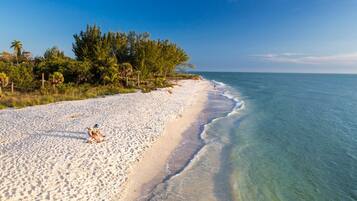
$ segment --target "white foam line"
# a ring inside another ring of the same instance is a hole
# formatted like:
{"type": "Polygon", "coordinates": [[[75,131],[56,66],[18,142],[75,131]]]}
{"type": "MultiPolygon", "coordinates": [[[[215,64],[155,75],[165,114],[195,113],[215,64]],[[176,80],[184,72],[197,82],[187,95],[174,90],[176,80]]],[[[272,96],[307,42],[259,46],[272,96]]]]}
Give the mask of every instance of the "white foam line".
{"type": "Polygon", "coordinates": [[[204,144],[190,160],[187,164],[181,171],[174,175],[169,178],[166,182],[179,176],[192,166],[194,163],[196,161],[201,157],[202,153],[207,145],[211,143],[209,142],[205,136],[206,133],[210,126],[217,121],[221,119],[226,118],[232,115],[237,114],[240,110],[244,109],[244,101],[239,100],[238,97],[236,97],[230,93],[228,87],[225,83],[212,80],[213,83],[217,84],[224,89],[221,95],[235,102],[235,107],[227,115],[213,119],[208,123],[204,125],[204,127],[201,133],[200,132],[200,137],[204,144]]]}

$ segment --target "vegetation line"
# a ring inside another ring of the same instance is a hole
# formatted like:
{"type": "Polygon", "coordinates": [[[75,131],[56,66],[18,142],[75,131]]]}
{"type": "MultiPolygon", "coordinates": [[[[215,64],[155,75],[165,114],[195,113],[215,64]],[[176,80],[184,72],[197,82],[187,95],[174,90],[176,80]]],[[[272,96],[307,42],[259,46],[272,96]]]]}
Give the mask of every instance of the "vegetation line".
{"type": "Polygon", "coordinates": [[[74,35],[73,50],[76,57],[74,59],[67,56],[56,47],[48,48],[43,55],[33,58],[30,52],[24,51],[22,43],[15,39],[11,44],[14,53],[2,52],[0,56],[0,108],[13,107],[21,107],[65,100],[74,100],[118,93],[126,93],[141,90],[145,92],[161,87],[166,87],[172,84],[171,80],[193,78],[198,78],[194,75],[179,73],[178,69],[194,67],[187,63],[189,58],[185,51],[173,43],[167,40],[153,40],[148,33],[124,32],[114,32],[102,33],[99,27],[87,25],[86,30],[74,35]]]}

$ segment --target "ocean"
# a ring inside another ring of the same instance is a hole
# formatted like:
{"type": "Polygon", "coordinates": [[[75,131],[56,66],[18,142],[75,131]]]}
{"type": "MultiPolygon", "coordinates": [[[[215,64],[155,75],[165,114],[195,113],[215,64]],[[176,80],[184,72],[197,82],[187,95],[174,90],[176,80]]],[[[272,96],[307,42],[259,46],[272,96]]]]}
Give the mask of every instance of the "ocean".
{"type": "Polygon", "coordinates": [[[210,102],[212,111],[220,108],[220,115],[209,120],[200,133],[202,144],[184,168],[156,187],[149,200],[168,200],[207,201],[211,200],[274,201],[296,201],[300,200],[313,201],[348,201],[357,200],[357,75],[296,74],[248,73],[211,73],[198,73],[215,84],[215,91],[210,95],[215,100],[210,102]],[[217,105],[224,105],[224,111],[217,105]]]}

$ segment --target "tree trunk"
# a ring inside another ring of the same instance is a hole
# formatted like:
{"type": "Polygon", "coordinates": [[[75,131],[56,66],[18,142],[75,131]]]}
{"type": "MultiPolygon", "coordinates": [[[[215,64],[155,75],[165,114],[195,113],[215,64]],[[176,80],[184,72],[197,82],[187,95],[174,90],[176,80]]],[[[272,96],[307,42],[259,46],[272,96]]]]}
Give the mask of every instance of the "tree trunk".
{"type": "Polygon", "coordinates": [[[138,73],[137,80],[137,84],[139,88],[140,86],[140,73],[138,73]]]}
{"type": "Polygon", "coordinates": [[[11,86],[11,92],[13,95],[14,91],[14,83],[12,81],[11,86]]]}
{"type": "Polygon", "coordinates": [[[126,87],[128,87],[128,76],[126,76],[126,87]]]}

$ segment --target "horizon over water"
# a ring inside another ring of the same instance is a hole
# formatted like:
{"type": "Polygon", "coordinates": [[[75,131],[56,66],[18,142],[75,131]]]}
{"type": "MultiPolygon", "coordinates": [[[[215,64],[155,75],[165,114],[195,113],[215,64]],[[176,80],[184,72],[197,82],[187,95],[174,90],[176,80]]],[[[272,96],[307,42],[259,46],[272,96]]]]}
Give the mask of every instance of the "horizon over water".
{"type": "Polygon", "coordinates": [[[206,125],[201,135],[205,144],[183,171],[170,179],[157,190],[151,200],[212,200],[275,201],[315,200],[319,201],[334,200],[350,201],[357,200],[357,75],[266,73],[233,73],[199,72],[204,77],[216,84],[216,93],[221,95],[222,101],[235,102],[235,107],[224,116],[216,119],[206,125]]]}

